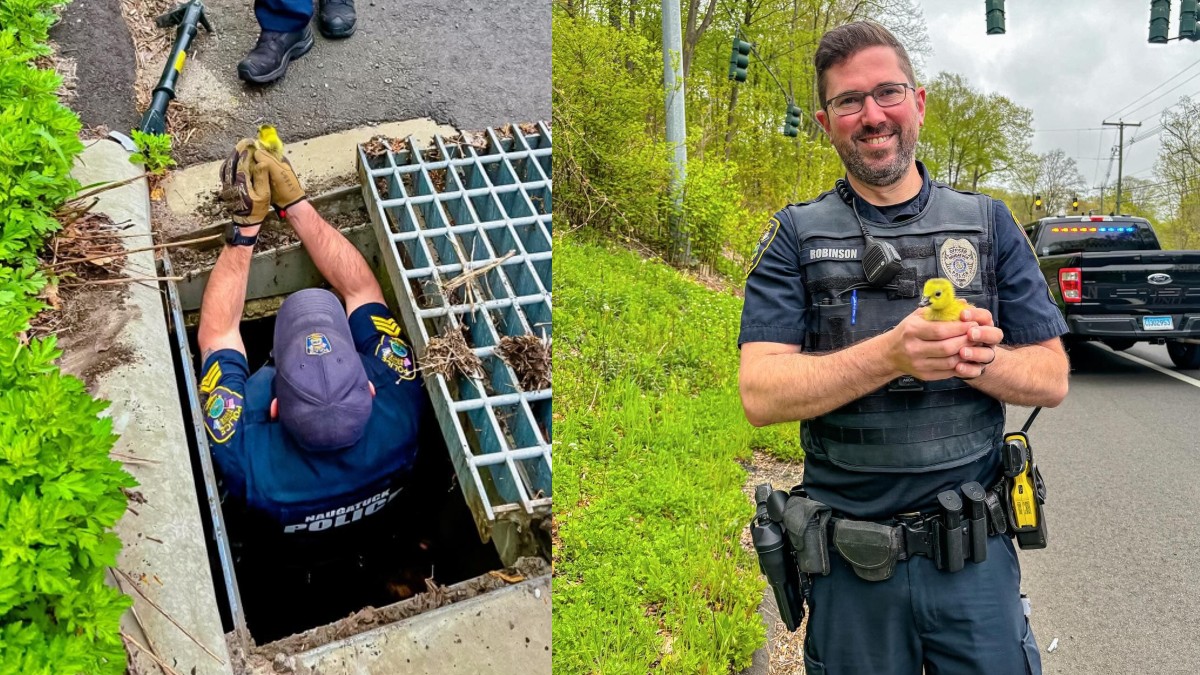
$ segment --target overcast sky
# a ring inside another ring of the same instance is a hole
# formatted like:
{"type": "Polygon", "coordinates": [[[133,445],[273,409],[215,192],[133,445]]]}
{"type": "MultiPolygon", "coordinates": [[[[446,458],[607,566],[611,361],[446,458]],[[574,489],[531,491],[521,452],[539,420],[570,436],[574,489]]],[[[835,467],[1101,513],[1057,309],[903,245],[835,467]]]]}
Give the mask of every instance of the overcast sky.
{"type": "MultiPolygon", "coordinates": [[[[1034,113],[1033,148],[1039,154],[1059,147],[1076,160],[1087,183],[1094,188],[1103,182],[1110,154],[1117,141],[1116,126],[1097,131],[1103,121],[1143,122],[1141,129],[1125,128],[1126,140],[1157,125],[1160,112],[1183,96],[1200,95],[1200,42],[1172,40],[1165,45],[1148,44],[1150,3],[1144,0],[1008,0],[1006,4],[1006,35],[987,36],[984,0],[918,0],[924,11],[933,54],[925,60],[925,71],[931,79],[939,70],[960,73],[977,89],[1002,94],[1034,113]],[[1167,80],[1171,81],[1135,104],[1136,100],[1167,80]],[[1158,98],[1177,84],[1181,86],[1158,98]]],[[[1159,149],[1158,134],[1125,148],[1125,174],[1150,179],[1159,149]]],[[[1169,37],[1177,36],[1179,0],[1173,1],[1169,37]]],[[[1117,169],[1114,161],[1109,183],[1115,186],[1117,169]]]]}

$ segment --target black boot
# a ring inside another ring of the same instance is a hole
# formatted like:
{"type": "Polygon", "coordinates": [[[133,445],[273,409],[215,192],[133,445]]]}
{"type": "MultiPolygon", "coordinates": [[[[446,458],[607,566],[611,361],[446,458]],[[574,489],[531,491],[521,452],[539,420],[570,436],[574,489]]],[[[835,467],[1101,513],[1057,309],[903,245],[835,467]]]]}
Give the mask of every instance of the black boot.
{"type": "Polygon", "coordinates": [[[355,32],[356,24],[356,15],[353,0],[319,0],[319,25],[322,35],[328,38],[343,38],[351,36],[355,32]]]}
{"type": "Polygon", "coordinates": [[[314,43],[310,28],[306,26],[303,30],[287,33],[268,31],[262,32],[255,46],[238,65],[238,75],[243,80],[258,84],[265,84],[283,77],[291,61],[307,53],[312,47],[314,43]]]}

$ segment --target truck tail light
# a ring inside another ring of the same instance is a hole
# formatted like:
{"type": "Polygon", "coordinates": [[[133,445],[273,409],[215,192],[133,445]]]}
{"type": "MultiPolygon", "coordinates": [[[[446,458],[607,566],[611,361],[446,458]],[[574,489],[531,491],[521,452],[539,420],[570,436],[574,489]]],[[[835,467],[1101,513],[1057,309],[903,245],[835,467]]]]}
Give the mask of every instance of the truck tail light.
{"type": "Polygon", "coordinates": [[[1080,303],[1082,300],[1082,273],[1080,268],[1061,268],[1058,275],[1061,294],[1064,302],[1069,303],[1080,303]]]}

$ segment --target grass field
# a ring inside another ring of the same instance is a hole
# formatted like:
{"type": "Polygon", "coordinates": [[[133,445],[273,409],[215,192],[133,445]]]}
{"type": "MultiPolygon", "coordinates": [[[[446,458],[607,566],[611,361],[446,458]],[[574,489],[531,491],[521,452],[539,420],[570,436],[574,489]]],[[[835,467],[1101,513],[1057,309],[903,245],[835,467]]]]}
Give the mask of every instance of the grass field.
{"type": "Polygon", "coordinates": [[[746,667],[766,638],[756,611],[763,591],[756,560],[738,542],[754,510],[740,489],[747,477],[741,465],[757,447],[777,456],[798,456],[795,424],[755,430],[744,419],[737,394],[737,334],[742,300],[730,294],[711,291],[665,266],[624,251],[561,237],[555,240],[555,409],[557,414],[554,482],[556,521],[553,640],[555,673],[725,673],[746,667]]]}

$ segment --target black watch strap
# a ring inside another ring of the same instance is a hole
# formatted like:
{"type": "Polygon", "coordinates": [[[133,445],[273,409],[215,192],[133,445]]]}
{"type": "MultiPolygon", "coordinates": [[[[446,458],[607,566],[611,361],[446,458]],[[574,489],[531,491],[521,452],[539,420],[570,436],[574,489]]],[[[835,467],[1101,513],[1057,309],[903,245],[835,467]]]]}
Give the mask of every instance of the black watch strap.
{"type": "Polygon", "coordinates": [[[258,238],[258,234],[251,236],[242,235],[239,227],[235,224],[226,230],[225,240],[226,244],[234,246],[254,246],[258,238]]]}

